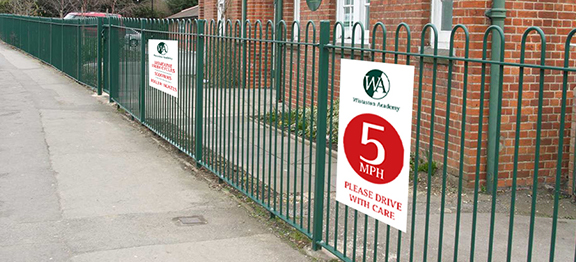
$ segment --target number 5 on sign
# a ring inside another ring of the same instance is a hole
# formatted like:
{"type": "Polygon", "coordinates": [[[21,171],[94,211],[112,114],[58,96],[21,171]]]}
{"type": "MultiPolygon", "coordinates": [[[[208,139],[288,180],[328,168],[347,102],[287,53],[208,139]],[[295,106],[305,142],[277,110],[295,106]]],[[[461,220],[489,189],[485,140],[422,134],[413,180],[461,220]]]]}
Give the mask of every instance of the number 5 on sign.
{"type": "Polygon", "coordinates": [[[377,150],[376,158],[372,160],[365,159],[361,154],[360,159],[363,161],[371,165],[380,165],[385,159],[385,151],[383,145],[378,140],[374,139],[368,139],[368,133],[370,128],[375,129],[380,131],[384,131],[384,127],[368,123],[363,123],[362,134],[362,139],[361,143],[364,145],[369,144],[367,143],[372,143],[376,146],[377,150]]]}
{"type": "Polygon", "coordinates": [[[344,154],[350,166],[359,176],[372,183],[379,184],[386,184],[394,181],[399,174],[403,166],[404,148],[401,140],[395,128],[387,121],[379,116],[372,114],[361,114],[351,120],[345,130],[343,140],[344,154]],[[372,159],[367,159],[371,156],[376,156],[372,159]],[[386,152],[393,152],[393,154],[386,154],[386,152]]]}

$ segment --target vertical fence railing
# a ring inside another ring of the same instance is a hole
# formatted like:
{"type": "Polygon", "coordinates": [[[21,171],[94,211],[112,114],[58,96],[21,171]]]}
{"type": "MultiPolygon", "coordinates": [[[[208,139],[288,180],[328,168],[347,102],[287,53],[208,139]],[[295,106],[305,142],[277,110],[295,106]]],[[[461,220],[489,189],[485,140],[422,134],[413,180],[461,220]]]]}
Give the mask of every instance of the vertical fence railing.
{"type": "Polygon", "coordinates": [[[204,32],[205,28],[205,21],[201,20],[197,21],[196,54],[196,62],[195,66],[196,70],[195,101],[196,110],[195,111],[195,158],[200,165],[203,161],[203,120],[203,110],[204,108],[203,103],[204,68],[204,64],[205,40],[204,32]]]}
{"type": "Polygon", "coordinates": [[[324,196],[325,176],[325,168],[326,148],[327,144],[326,139],[326,133],[327,123],[322,120],[327,119],[328,88],[329,68],[329,54],[330,50],[327,46],[330,39],[330,25],[328,21],[322,21],[320,24],[319,53],[318,90],[318,97],[317,114],[318,124],[316,138],[316,163],[322,163],[315,165],[315,182],[314,221],[312,238],[313,244],[313,249],[316,250],[320,248],[319,244],[322,240],[323,230],[324,196]]]}
{"type": "Polygon", "coordinates": [[[448,55],[439,55],[437,43],[430,47],[430,33],[436,39],[437,31],[433,25],[426,25],[423,32],[412,33],[409,26],[403,23],[393,32],[387,32],[383,23],[377,23],[370,29],[358,23],[351,25],[321,21],[317,32],[315,23],[256,22],[117,18],[71,20],[0,15],[0,38],[5,42],[31,54],[101,93],[108,92],[110,100],[226,182],[311,239],[313,248],[325,248],[344,261],[518,261],[574,261],[575,206],[568,199],[574,192],[574,180],[569,184],[568,163],[576,158],[565,148],[572,133],[570,126],[573,99],[568,92],[576,69],[569,57],[576,28],[570,32],[564,43],[563,67],[548,55],[546,45],[559,45],[548,41],[541,28],[532,27],[523,34],[518,54],[519,62],[488,60],[487,53],[491,35],[504,33],[499,28],[490,27],[479,41],[462,25],[455,26],[451,35],[448,55]],[[340,61],[345,58],[416,66],[416,78],[413,125],[408,230],[405,234],[335,201],[336,151],[338,128],[340,61]],[[148,39],[176,40],[179,45],[179,97],[175,98],[148,85],[148,39]],[[503,118],[496,120],[500,142],[492,188],[503,188],[486,193],[486,143],[488,82],[487,67],[500,69],[498,114],[503,118]],[[471,57],[471,43],[482,46],[481,57],[471,57]],[[351,37],[345,39],[345,32],[352,32],[351,37]],[[549,192],[542,184],[552,188],[549,192]]]}

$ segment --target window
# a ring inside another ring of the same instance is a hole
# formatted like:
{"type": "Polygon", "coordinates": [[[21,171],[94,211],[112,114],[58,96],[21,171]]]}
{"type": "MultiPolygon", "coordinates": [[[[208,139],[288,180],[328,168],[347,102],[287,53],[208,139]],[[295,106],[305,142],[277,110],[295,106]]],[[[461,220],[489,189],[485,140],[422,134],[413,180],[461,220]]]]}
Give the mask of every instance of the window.
{"type": "MultiPolygon", "coordinates": [[[[370,22],[369,18],[370,10],[370,0],[338,0],[338,11],[337,16],[339,21],[343,22],[344,32],[344,37],[346,42],[350,42],[352,37],[352,30],[355,23],[359,22],[363,24],[365,29],[364,36],[365,40],[369,39],[368,37],[370,29],[370,22]]],[[[355,44],[359,41],[362,33],[357,30],[354,35],[355,35],[355,44]]],[[[341,39],[342,32],[338,32],[337,39],[341,39]]]]}
{"type": "Polygon", "coordinates": [[[225,15],[227,10],[226,9],[226,4],[225,0],[218,0],[217,3],[217,21],[221,22],[221,28],[218,29],[218,31],[222,34],[226,33],[225,32],[225,15]]]}
{"type": "MultiPolygon", "coordinates": [[[[448,49],[449,47],[450,35],[452,28],[453,0],[432,0],[432,6],[431,19],[433,24],[437,27],[438,31],[438,48],[448,49]]],[[[434,37],[435,36],[431,35],[431,42],[435,41],[434,37]]]]}
{"type": "Polygon", "coordinates": [[[364,7],[363,5],[364,11],[364,19],[363,21],[365,28],[369,30],[370,22],[369,10],[370,8],[370,0],[365,0],[364,7]]]}
{"type": "MultiPolygon", "coordinates": [[[[296,21],[300,21],[300,0],[294,0],[294,9],[293,20],[296,21]]],[[[297,40],[298,38],[299,33],[299,29],[297,25],[294,25],[293,29],[293,33],[294,39],[292,40],[297,40]]],[[[302,25],[299,26],[302,27],[302,25]]]]}
{"type": "Polygon", "coordinates": [[[299,21],[300,19],[300,0],[294,0],[294,21],[299,21]]]}

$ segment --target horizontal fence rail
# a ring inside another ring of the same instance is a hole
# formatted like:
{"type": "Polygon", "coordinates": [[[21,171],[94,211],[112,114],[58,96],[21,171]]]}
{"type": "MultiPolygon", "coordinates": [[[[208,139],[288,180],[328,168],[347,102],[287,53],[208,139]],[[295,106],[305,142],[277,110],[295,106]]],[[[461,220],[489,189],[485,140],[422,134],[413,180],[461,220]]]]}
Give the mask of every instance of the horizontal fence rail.
{"type": "Polygon", "coordinates": [[[223,180],[311,239],[314,249],[324,248],[345,261],[572,261],[576,259],[576,207],[571,200],[575,191],[573,110],[576,63],[570,57],[575,29],[560,37],[563,42],[551,42],[540,28],[531,27],[511,39],[518,39],[518,48],[507,51],[504,32],[499,27],[490,27],[484,32],[472,34],[464,25],[454,26],[448,50],[440,50],[434,40],[439,33],[433,25],[427,25],[419,32],[413,32],[407,24],[400,24],[391,31],[382,22],[366,29],[362,24],[346,25],[342,23],[235,21],[110,18],[67,20],[9,15],[0,15],[0,39],[30,54],[99,92],[108,92],[111,101],[223,180]],[[335,194],[340,78],[340,63],[343,58],[416,66],[415,82],[414,92],[408,230],[404,233],[335,201],[335,194]],[[148,86],[148,43],[150,39],[176,40],[178,44],[178,98],[148,86]],[[490,59],[493,38],[501,41],[501,60],[490,59]],[[495,146],[495,155],[488,159],[488,144],[495,146]],[[496,161],[492,171],[487,168],[488,161],[496,161]]]}

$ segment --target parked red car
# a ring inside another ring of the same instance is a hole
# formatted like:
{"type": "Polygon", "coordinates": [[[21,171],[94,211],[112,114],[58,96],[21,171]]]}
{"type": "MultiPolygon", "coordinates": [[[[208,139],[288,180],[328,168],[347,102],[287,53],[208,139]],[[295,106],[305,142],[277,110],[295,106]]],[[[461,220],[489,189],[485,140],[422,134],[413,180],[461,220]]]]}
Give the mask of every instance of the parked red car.
{"type": "Polygon", "coordinates": [[[63,19],[67,19],[65,20],[72,19],[77,19],[91,17],[109,17],[120,18],[121,16],[120,14],[116,14],[97,12],[88,12],[84,13],[76,12],[70,12],[72,13],[68,13],[63,19]]]}
{"type": "MultiPolygon", "coordinates": [[[[83,13],[79,12],[71,12],[66,15],[63,19],[67,20],[78,19],[97,17],[102,17],[119,18],[123,17],[119,14],[117,14],[98,12],[87,12],[83,13]]],[[[138,46],[141,40],[141,33],[133,29],[127,28],[129,29],[121,28],[120,27],[119,31],[124,37],[126,42],[130,47],[134,47],[138,46]]],[[[87,31],[93,30],[90,27],[87,31]]]]}

